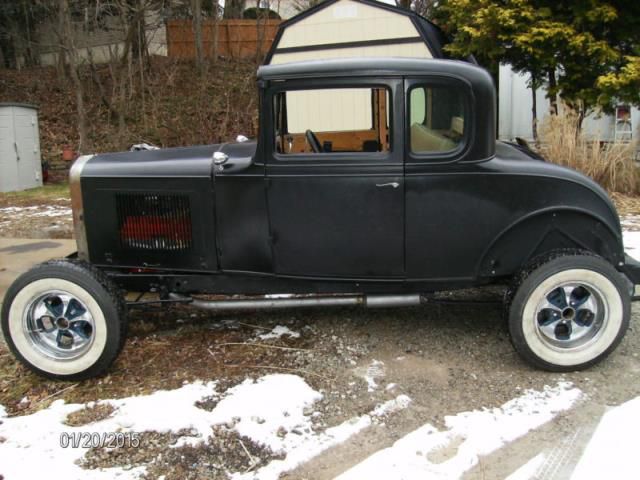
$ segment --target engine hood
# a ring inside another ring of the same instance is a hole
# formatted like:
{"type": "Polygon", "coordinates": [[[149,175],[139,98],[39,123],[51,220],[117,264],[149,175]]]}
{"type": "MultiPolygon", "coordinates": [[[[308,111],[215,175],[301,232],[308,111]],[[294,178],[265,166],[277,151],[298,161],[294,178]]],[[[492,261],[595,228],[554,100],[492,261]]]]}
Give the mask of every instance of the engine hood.
{"type": "Polygon", "coordinates": [[[228,143],[141,151],[98,154],[93,156],[85,162],[81,174],[82,178],[89,177],[211,177],[213,165],[212,157],[214,152],[222,151],[231,158],[252,158],[256,150],[256,141],[248,141],[241,143],[228,143]]]}

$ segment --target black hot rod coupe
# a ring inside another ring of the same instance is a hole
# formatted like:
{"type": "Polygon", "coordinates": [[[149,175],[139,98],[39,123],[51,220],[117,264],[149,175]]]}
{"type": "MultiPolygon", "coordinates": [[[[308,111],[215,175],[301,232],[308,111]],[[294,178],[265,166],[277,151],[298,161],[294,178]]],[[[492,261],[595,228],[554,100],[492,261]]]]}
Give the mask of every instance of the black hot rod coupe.
{"type": "Polygon", "coordinates": [[[78,253],[71,258],[44,263],[21,275],[8,290],[2,309],[2,331],[15,357],[43,376],[78,380],[102,373],[117,356],[126,338],[126,292],[155,292],[163,302],[181,302],[211,310],[338,305],[393,307],[423,304],[428,293],[489,284],[510,285],[505,298],[510,334],[516,350],[535,367],[557,371],[583,369],[601,360],[619,344],[628,326],[635,283],[640,283],[640,265],[624,254],[619,216],[607,195],[594,181],[574,171],[548,163],[525,147],[496,141],[496,100],[493,82],[487,71],[466,62],[374,57],[272,65],[259,68],[260,126],[258,141],[84,156],[77,160],[69,173],[78,253]],[[223,300],[207,300],[197,294],[227,295],[223,300]]]}

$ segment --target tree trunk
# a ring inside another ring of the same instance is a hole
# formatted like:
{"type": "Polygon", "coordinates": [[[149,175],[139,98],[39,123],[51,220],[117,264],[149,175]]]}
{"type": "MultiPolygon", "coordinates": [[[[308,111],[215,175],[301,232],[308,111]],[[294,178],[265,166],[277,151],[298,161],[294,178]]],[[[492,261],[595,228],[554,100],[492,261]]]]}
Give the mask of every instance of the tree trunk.
{"type": "Polygon", "coordinates": [[[25,66],[36,66],[39,62],[39,57],[36,51],[35,46],[32,40],[30,16],[27,7],[27,2],[23,2],[22,6],[23,10],[22,12],[24,17],[25,33],[25,41],[26,45],[24,55],[24,62],[25,66]]]}
{"type": "Polygon", "coordinates": [[[532,94],[532,131],[533,139],[536,144],[538,140],[537,123],[537,89],[535,81],[535,77],[532,76],[531,92],[532,94]]]}
{"type": "Polygon", "coordinates": [[[14,43],[12,35],[7,34],[5,35],[0,35],[0,50],[2,54],[5,69],[6,68],[11,69],[15,69],[17,66],[14,43]]]}
{"type": "Polygon", "coordinates": [[[133,59],[142,58],[145,67],[149,68],[149,55],[146,34],[145,21],[146,5],[144,0],[126,0],[127,10],[127,20],[129,24],[129,28],[133,33],[131,45],[131,54],[133,59]]]}
{"type": "Polygon", "coordinates": [[[584,108],[580,108],[578,112],[578,116],[576,132],[576,138],[578,138],[581,132],[584,119],[585,119],[585,110],[584,108]]]}
{"type": "Polygon", "coordinates": [[[557,88],[557,83],[556,79],[555,70],[551,69],[548,72],[548,80],[549,86],[548,93],[548,97],[550,104],[550,113],[553,115],[558,115],[557,94],[556,90],[557,88]]]}
{"type": "Polygon", "coordinates": [[[219,20],[218,13],[219,12],[215,11],[213,19],[214,24],[213,25],[213,38],[212,49],[210,53],[211,61],[214,63],[216,63],[218,59],[219,42],[218,44],[219,36],[219,20]]]}
{"type": "Polygon", "coordinates": [[[69,8],[69,0],[59,0],[59,5],[60,25],[62,26],[61,37],[63,46],[66,51],[69,64],[69,71],[75,92],[78,122],[78,132],[79,138],[77,150],[80,153],[86,152],[89,147],[88,143],[87,126],[87,118],[84,103],[84,89],[78,73],[78,61],[77,52],[74,45],[69,8]]]}
{"type": "Polygon", "coordinates": [[[204,64],[205,62],[203,49],[202,26],[202,0],[192,0],[193,22],[194,37],[195,41],[196,59],[196,64],[200,74],[204,74],[204,64]]]}
{"type": "Polygon", "coordinates": [[[260,65],[264,59],[263,48],[266,30],[266,23],[268,16],[268,11],[261,11],[259,7],[260,7],[260,2],[259,0],[255,3],[257,4],[256,8],[257,16],[256,20],[257,36],[257,41],[256,56],[255,60],[258,65],[260,65]]]}
{"type": "Polygon", "coordinates": [[[223,19],[238,19],[242,18],[242,14],[245,9],[246,0],[227,0],[225,3],[223,19]]]}
{"type": "Polygon", "coordinates": [[[67,63],[67,56],[64,36],[65,26],[65,18],[62,12],[60,5],[58,1],[58,15],[56,28],[56,32],[58,43],[58,47],[56,63],[57,78],[65,82],[68,80],[67,63]]]}

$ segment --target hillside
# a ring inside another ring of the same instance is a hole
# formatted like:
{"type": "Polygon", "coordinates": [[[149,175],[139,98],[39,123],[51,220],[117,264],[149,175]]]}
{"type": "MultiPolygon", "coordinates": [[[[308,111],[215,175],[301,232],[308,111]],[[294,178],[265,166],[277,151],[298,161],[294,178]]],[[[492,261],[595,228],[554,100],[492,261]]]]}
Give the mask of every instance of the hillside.
{"type": "MultiPolygon", "coordinates": [[[[99,152],[123,150],[135,143],[146,142],[165,147],[211,143],[232,139],[239,133],[249,136],[255,134],[255,118],[257,114],[257,101],[254,63],[222,61],[208,67],[209,73],[199,76],[192,62],[174,60],[162,57],[153,57],[148,69],[142,72],[132,69],[129,74],[119,76],[116,65],[98,65],[94,71],[87,66],[81,71],[88,121],[89,147],[86,151],[99,152]],[[123,122],[118,119],[118,112],[122,112],[123,122]]],[[[62,150],[66,144],[76,150],[78,141],[75,95],[71,82],[58,73],[55,67],[38,67],[19,71],[0,69],[0,102],[22,102],[38,105],[42,160],[49,163],[50,177],[54,180],[64,180],[70,163],[62,160],[62,150]]]]}

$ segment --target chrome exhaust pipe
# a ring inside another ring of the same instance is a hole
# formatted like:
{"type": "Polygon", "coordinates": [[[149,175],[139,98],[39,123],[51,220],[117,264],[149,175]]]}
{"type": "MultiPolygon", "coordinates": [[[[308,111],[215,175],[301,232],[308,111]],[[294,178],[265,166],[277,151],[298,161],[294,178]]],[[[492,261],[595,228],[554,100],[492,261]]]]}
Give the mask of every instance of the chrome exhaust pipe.
{"type": "Polygon", "coordinates": [[[366,307],[371,308],[398,307],[417,306],[424,302],[421,294],[403,294],[401,295],[369,295],[365,297],[365,303],[366,307]]]}
{"type": "Polygon", "coordinates": [[[283,298],[263,298],[241,299],[209,300],[203,300],[174,293],[170,293],[169,298],[175,301],[185,303],[199,309],[213,311],[240,310],[265,310],[283,308],[319,307],[332,306],[350,306],[361,305],[371,308],[409,306],[419,305],[423,302],[420,294],[400,295],[371,295],[367,296],[361,295],[339,296],[314,296],[283,298]]]}

